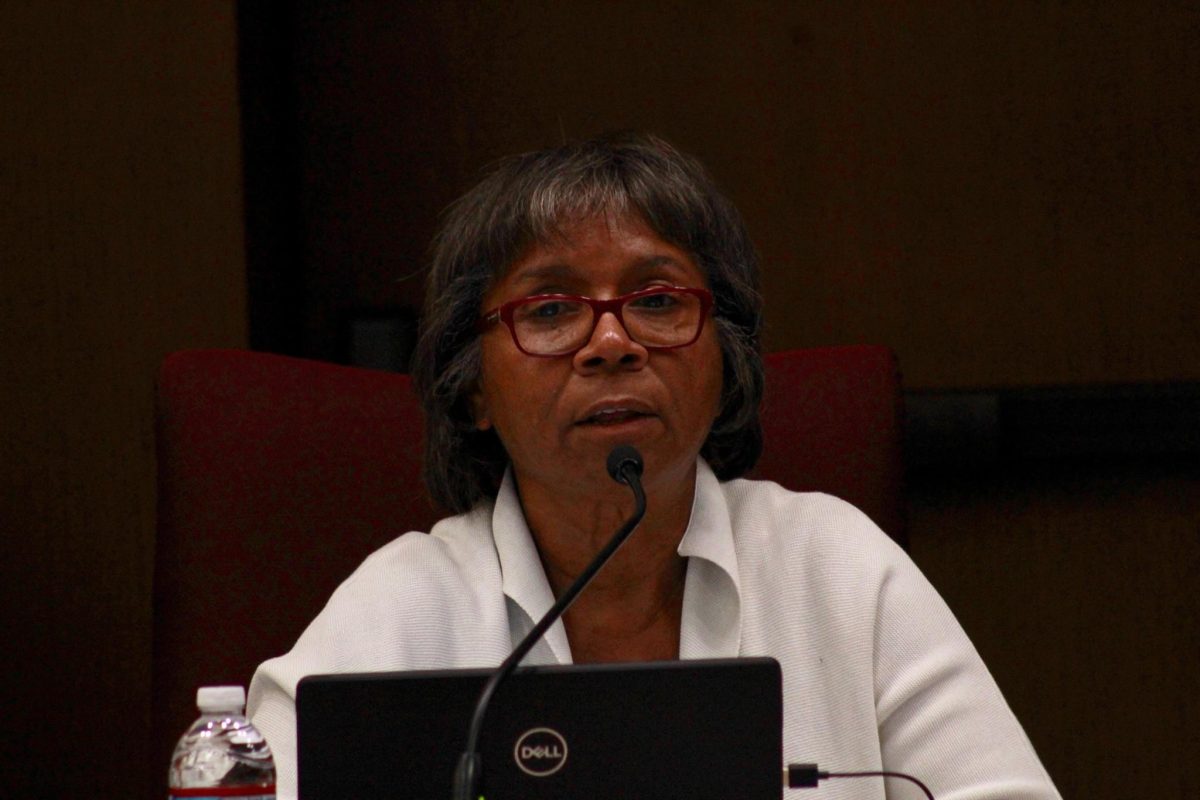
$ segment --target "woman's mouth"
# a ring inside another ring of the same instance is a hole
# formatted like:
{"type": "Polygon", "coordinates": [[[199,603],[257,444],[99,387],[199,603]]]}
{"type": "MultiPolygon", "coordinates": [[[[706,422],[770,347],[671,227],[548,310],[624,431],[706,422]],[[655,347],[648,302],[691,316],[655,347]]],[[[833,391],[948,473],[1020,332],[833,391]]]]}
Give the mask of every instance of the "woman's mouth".
{"type": "Polygon", "coordinates": [[[593,425],[600,426],[615,425],[650,416],[649,414],[631,409],[614,408],[598,411],[579,422],[580,425],[593,425]]]}

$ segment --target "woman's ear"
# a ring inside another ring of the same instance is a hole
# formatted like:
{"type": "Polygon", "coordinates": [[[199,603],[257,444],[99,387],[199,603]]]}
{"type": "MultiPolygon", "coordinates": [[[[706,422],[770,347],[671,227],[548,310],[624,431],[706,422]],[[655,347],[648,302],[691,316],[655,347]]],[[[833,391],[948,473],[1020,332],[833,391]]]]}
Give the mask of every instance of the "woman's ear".
{"type": "Polygon", "coordinates": [[[485,431],[491,429],[492,425],[489,418],[487,410],[487,406],[480,388],[477,384],[469,395],[472,418],[476,429],[480,431],[485,431]]]}

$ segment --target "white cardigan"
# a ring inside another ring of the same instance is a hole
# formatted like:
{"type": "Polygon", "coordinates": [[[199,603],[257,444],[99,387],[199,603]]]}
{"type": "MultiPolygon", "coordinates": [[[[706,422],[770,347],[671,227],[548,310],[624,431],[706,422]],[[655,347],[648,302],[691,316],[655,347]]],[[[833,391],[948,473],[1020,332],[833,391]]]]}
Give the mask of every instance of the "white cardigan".
{"type": "MultiPolygon", "coordinates": [[[[979,656],[942,600],[903,551],[855,508],[828,495],[792,493],[770,482],[739,480],[721,483],[701,461],[690,523],[678,549],[688,560],[681,630],[680,658],[772,655],[782,665],[784,700],[783,756],[786,762],[816,762],[827,771],[901,771],[922,779],[938,800],[1037,800],[1060,797],[979,656]]],[[[307,674],[497,666],[554,601],[509,475],[495,502],[438,523],[429,534],[408,533],[375,552],[342,584],[289,653],[261,664],[250,686],[249,712],[275,753],[279,799],[296,796],[294,695],[297,681],[307,674]]],[[[806,791],[816,800],[923,797],[913,785],[897,780],[833,779],[806,791]]],[[[560,620],[523,663],[571,663],[570,647],[560,620]]]]}

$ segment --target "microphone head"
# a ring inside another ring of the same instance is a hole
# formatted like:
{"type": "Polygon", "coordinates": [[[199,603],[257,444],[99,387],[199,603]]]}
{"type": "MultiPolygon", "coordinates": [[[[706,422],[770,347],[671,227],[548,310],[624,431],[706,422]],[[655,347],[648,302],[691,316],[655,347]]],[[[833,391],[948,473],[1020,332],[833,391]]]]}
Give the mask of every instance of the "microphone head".
{"type": "Polygon", "coordinates": [[[625,470],[632,470],[633,474],[640,477],[643,471],[643,460],[637,449],[630,445],[625,444],[614,447],[608,456],[606,463],[607,471],[613,479],[619,483],[626,484],[628,481],[625,474],[625,470]]]}

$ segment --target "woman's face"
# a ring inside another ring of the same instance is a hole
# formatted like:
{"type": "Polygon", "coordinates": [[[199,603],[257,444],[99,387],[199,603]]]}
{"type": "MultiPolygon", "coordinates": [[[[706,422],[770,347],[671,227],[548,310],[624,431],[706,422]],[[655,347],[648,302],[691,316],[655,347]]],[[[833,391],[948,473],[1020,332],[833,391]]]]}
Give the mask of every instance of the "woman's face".
{"type": "MultiPolygon", "coordinates": [[[[483,333],[481,381],[472,399],[476,427],[495,430],[507,450],[523,493],[535,481],[545,490],[564,495],[595,493],[597,480],[607,489],[606,457],[615,444],[633,444],[644,456],[647,488],[658,482],[691,480],[697,455],[718,412],[722,377],[722,356],[712,320],[708,318],[696,343],[679,349],[650,351],[633,341],[613,314],[602,315],[589,341],[573,355],[550,358],[531,357],[518,350],[506,326],[498,324],[483,333]]],[[[563,293],[606,299],[656,285],[708,288],[706,279],[689,254],[662,239],[636,216],[600,216],[565,226],[562,239],[532,245],[519,256],[484,296],[483,310],[534,294],[563,293]]]]}

